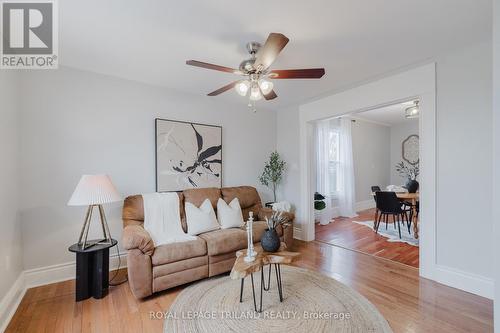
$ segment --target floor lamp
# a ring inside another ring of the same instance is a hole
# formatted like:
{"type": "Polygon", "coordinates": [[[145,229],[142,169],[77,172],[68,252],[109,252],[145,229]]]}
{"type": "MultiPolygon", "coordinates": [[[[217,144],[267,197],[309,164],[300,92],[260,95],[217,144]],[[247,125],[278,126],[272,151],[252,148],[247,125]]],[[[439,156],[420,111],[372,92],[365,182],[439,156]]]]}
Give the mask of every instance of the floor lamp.
{"type": "Polygon", "coordinates": [[[83,175],[80,180],[68,203],[68,206],[88,206],[83,226],[81,230],[78,242],[79,246],[85,249],[97,244],[111,244],[112,240],[102,204],[120,201],[123,199],[107,175],[83,175]],[[104,239],[92,242],[88,242],[87,239],[94,209],[95,208],[98,210],[104,239]]]}

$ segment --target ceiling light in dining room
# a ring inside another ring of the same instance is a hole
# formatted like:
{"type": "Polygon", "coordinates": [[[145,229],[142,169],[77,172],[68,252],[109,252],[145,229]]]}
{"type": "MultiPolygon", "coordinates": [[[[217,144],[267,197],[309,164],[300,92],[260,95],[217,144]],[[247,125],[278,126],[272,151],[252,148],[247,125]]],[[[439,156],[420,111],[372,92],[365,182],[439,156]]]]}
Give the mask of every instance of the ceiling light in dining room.
{"type": "Polygon", "coordinates": [[[420,113],[419,108],[419,102],[417,99],[415,102],[414,100],[414,105],[409,107],[405,109],[405,118],[409,119],[418,118],[420,113]]]}

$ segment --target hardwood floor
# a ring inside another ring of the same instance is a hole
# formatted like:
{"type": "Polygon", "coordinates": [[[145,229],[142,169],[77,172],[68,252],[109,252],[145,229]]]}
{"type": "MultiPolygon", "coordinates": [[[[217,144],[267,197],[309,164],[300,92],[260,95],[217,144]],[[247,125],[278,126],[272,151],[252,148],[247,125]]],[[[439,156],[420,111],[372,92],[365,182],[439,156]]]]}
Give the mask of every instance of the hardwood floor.
{"type": "MultiPolygon", "coordinates": [[[[293,250],[301,252],[302,256],[295,265],[315,270],[336,279],[358,291],[373,303],[385,317],[395,332],[493,332],[493,304],[490,300],[451,288],[419,277],[418,270],[412,267],[319,242],[307,242],[296,241],[293,250]]],[[[157,294],[142,301],[136,300],[132,294],[127,283],[110,289],[109,295],[101,300],[90,299],[78,303],[74,302],[74,281],[66,281],[28,290],[6,332],[162,332],[163,320],[150,319],[150,311],[166,311],[184,286],[157,294]]]]}
{"type": "MultiPolygon", "coordinates": [[[[315,231],[316,240],[338,246],[383,258],[388,259],[417,268],[419,267],[419,248],[402,242],[388,242],[386,238],[374,232],[373,230],[361,225],[351,222],[352,221],[372,221],[374,217],[374,209],[371,209],[359,212],[359,216],[352,218],[335,218],[335,222],[325,225],[316,224],[315,231]]],[[[385,224],[382,223],[380,228],[385,228],[385,224]]],[[[388,228],[392,228],[391,223],[388,228]]]]}

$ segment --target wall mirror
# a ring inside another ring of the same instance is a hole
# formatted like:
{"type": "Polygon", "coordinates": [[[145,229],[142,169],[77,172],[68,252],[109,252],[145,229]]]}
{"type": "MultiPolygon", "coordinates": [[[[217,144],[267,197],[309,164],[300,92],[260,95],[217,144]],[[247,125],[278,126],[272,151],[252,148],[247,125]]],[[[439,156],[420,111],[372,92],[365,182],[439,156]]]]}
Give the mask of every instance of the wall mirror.
{"type": "Polygon", "coordinates": [[[417,135],[410,135],[409,137],[405,139],[402,143],[402,158],[407,162],[412,165],[415,165],[419,163],[419,136],[417,135]]]}

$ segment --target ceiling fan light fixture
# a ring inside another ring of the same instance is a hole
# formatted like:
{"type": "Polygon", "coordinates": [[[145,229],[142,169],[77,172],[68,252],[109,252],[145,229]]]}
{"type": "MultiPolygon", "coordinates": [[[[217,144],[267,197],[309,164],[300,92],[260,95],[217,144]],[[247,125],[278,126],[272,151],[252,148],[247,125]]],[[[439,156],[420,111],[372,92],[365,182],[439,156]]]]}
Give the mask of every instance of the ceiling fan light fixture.
{"type": "Polygon", "coordinates": [[[250,82],[246,80],[242,80],[244,81],[241,81],[235,85],[235,89],[239,95],[244,96],[246,96],[250,87],[250,82]]]}
{"type": "Polygon", "coordinates": [[[186,65],[239,75],[239,78],[226,85],[207,94],[207,96],[217,96],[234,88],[238,95],[246,97],[249,102],[251,108],[255,111],[255,102],[262,99],[269,101],[276,99],[278,97],[273,88],[273,82],[268,79],[320,79],[325,73],[324,68],[275,69],[271,70],[271,67],[277,58],[288,43],[290,39],[281,33],[270,33],[263,45],[257,42],[251,42],[247,44],[247,50],[250,57],[240,62],[238,69],[195,60],[187,60],[186,65]]]}
{"type": "Polygon", "coordinates": [[[257,101],[263,98],[258,85],[254,85],[251,89],[250,96],[250,100],[253,101],[257,101]]]}
{"type": "Polygon", "coordinates": [[[267,95],[273,90],[273,83],[270,81],[263,79],[261,79],[259,83],[260,88],[262,92],[262,94],[267,95]]]}
{"type": "Polygon", "coordinates": [[[405,109],[405,118],[410,119],[419,117],[419,101],[414,101],[415,105],[409,107],[405,109]]]}

